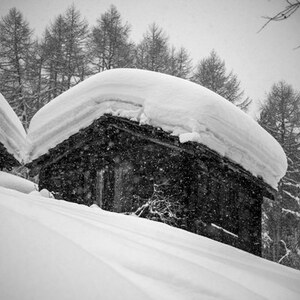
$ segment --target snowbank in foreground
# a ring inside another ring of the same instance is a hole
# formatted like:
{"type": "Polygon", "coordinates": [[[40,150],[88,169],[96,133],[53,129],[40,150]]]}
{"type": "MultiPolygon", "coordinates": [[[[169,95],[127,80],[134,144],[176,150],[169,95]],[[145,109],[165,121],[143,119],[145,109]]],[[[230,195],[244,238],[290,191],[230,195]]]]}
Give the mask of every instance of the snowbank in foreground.
{"type": "Polygon", "coordinates": [[[9,153],[13,155],[18,161],[22,162],[22,156],[21,152],[24,147],[25,143],[26,133],[19,119],[8,103],[0,93],[0,143],[2,143],[9,153]]]}
{"type": "Polygon", "coordinates": [[[262,259],[234,248],[194,234],[159,223],[104,211],[97,207],[87,207],[72,203],[19,193],[0,187],[0,299],[44,299],[101,299],[106,300],[163,299],[196,299],[228,299],[233,300],[278,299],[295,300],[300,298],[300,272],[262,259]]]}
{"type": "Polygon", "coordinates": [[[201,143],[236,162],[257,176],[262,176],[267,183],[276,188],[279,180],[286,172],[287,164],[285,155],[279,144],[249,116],[220,96],[201,86],[188,81],[167,75],[149,71],[132,69],[116,69],[103,72],[93,76],[62,94],[42,108],[32,119],[28,133],[27,162],[32,161],[83,128],[89,125],[103,114],[107,113],[131,119],[157,127],[178,136],[182,143],[192,141],[201,143]]]}

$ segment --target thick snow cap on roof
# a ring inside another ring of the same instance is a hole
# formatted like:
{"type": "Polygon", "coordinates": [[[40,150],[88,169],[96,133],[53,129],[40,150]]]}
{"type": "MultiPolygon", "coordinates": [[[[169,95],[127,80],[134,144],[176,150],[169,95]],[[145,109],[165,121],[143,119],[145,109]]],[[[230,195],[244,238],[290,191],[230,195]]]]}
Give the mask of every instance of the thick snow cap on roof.
{"type": "Polygon", "coordinates": [[[22,162],[22,157],[21,152],[24,147],[26,135],[26,133],[19,119],[9,104],[0,93],[0,143],[2,143],[6,149],[8,153],[12,154],[18,161],[22,162]]]}
{"type": "Polygon", "coordinates": [[[0,171],[0,187],[3,187],[14,190],[24,193],[28,193],[39,190],[38,189],[37,184],[33,183],[33,182],[16,175],[15,175],[5,172],[0,171]]]}
{"type": "Polygon", "coordinates": [[[253,119],[231,103],[213,92],[199,85],[186,80],[163,74],[149,71],[133,69],[114,69],[97,74],[93,76],[57,97],[36,113],[31,122],[28,133],[27,163],[46,153],[50,149],[87,126],[104,114],[109,113],[116,116],[120,116],[157,127],[178,137],[182,143],[191,141],[203,144],[239,164],[255,176],[260,176],[270,185],[276,189],[279,179],[284,176],[287,168],[287,163],[285,154],[278,142],[260,126],[253,119]]]}

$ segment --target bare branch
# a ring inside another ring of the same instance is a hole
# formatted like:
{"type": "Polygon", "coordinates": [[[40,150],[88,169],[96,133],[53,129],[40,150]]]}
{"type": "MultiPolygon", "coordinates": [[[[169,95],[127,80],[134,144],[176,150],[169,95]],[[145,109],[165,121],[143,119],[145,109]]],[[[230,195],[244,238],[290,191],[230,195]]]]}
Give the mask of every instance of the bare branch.
{"type": "MultiPolygon", "coordinates": [[[[268,20],[260,29],[258,32],[258,33],[262,31],[270,22],[275,21],[282,21],[288,18],[295,13],[300,6],[300,2],[299,0],[295,0],[291,1],[287,0],[286,1],[288,5],[282,10],[272,17],[262,17],[268,20]]],[[[297,48],[299,48],[298,46],[297,48]]]]}
{"type": "Polygon", "coordinates": [[[286,252],[279,260],[278,263],[280,264],[283,260],[284,259],[290,254],[291,250],[287,248],[287,247],[286,243],[282,240],[279,241],[283,244],[283,245],[285,249],[285,253],[286,252]]]}

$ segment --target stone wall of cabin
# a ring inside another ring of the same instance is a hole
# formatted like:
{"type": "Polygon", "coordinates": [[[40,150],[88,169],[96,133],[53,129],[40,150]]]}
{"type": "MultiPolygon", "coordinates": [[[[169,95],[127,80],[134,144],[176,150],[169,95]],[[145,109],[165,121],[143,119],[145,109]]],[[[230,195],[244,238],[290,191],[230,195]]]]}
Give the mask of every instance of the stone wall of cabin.
{"type": "Polygon", "coordinates": [[[41,170],[39,176],[40,180],[39,185],[40,189],[46,188],[55,194],[56,198],[87,205],[96,203],[104,209],[111,211],[124,212],[133,212],[152,196],[155,183],[161,187],[165,196],[178,200],[182,206],[181,218],[178,227],[197,233],[234,246],[257,255],[261,255],[261,204],[262,198],[261,189],[252,182],[247,180],[234,171],[225,167],[220,168],[220,163],[209,157],[200,157],[190,151],[184,151],[178,145],[156,142],[164,139],[156,136],[163,133],[149,132],[144,136],[140,134],[132,134],[133,128],[122,123],[111,124],[112,120],[109,122],[96,122],[81,133],[74,136],[52,152],[51,157],[41,170]]]}
{"type": "Polygon", "coordinates": [[[5,170],[3,169],[10,170],[15,166],[19,166],[20,164],[14,157],[12,154],[8,153],[6,149],[2,143],[0,141],[0,170],[5,170]]]}

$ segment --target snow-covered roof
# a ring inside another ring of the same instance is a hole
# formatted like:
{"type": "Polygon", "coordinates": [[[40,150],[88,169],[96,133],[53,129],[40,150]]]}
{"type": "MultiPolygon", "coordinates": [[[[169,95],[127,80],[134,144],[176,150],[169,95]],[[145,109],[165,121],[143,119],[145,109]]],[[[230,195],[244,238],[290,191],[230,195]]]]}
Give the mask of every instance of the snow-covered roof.
{"type": "Polygon", "coordinates": [[[160,299],[164,300],[219,299],[242,300],[283,299],[296,300],[300,299],[300,272],[296,270],[263,259],[235,248],[189,232],[160,223],[139,218],[105,211],[96,206],[89,207],[60,200],[61,201],[21,193],[0,187],[0,236],[1,240],[0,255],[0,299],[44,299],[66,299],[141,300],[160,299]]]}
{"type": "Polygon", "coordinates": [[[285,154],[278,142],[250,117],[228,101],[211,91],[199,85],[186,80],[167,75],[149,71],[133,69],[115,69],[96,74],[62,94],[43,107],[32,119],[28,132],[28,144],[26,161],[29,162],[46,153],[50,149],[87,126],[104,114],[108,113],[116,116],[120,116],[157,127],[178,137],[182,143],[191,141],[203,144],[245,168],[255,176],[260,176],[270,185],[276,189],[279,179],[284,176],[287,168],[287,163],[285,154]]]}
{"type": "Polygon", "coordinates": [[[22,156],[21,152],[24,147],[26,135],[26,133],[19,119],[11,107],[2,95],[0,93],[0,143],[2,143],[6,149],[8,153],[12,154],[20,163],[22,160],[22,156]]]}
{"type": "Polygon", "coordinates": [[[19,176],[18,176],[8,173],[0,171],[0,187],[3,187],[25,193],[29,193],[33,191],[37,191],[38,189],[37,184],[34,183],[19,176]]]}

